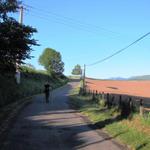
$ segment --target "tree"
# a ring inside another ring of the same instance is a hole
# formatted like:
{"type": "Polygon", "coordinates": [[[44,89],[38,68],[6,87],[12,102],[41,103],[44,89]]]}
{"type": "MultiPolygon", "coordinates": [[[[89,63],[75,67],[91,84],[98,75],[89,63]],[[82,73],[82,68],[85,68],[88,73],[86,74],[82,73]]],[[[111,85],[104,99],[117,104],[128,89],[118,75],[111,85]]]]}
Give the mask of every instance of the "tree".
{"type": "Polygon", "coordinates": [[[8,16],[9,13],[13,13],[16,12],[19,7],[20,2],[19,2],[16,0],[0,0],[0,72],[15,72],[16,68],[16,64],[23,64],[23,62],[25,59],[29,59],[31,58],[30,54],[32,50],[31,47],[33,45],[37,45],[37,44],[36,40],[32,38],[33,33],[37,32],[37,30],[36,29],[29,26],[19,24],[14,18],[8,16]]]}
{"type": "Polygon", "coordinates": [[[39,63],[47,70],[50,75],[62,75],[62,74],[64,70],[64,63],[62,61],[61,54],[55,50],[50,48],[46,48],[43,52],[41,56],[39,58],[39,63]]]}
{"type": "Polygon", "coordinates": [[[77,64],[72,71],[72,74],[75,75],[82,75],[82,71],[81,66],[77,64]]]}

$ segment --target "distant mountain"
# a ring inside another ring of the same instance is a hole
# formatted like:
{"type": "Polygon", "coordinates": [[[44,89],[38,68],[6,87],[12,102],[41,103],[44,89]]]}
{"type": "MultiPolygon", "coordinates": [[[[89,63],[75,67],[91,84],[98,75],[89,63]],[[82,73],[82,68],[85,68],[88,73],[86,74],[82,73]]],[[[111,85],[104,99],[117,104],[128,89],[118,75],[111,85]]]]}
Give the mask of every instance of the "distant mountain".
{"type": "Polygon", "coordinates": [[[150,75],[143,75],[141,76],[134,76],[128,79],[131,80],[150,80],[150,75]]]}
{"type": "Polygon", "coordinates": [[[140,76],[135,76],[127,78],[121,77],[113,77],[106,79],[100,79],[88,78],[86,79],[99,80],[115,80],[122,81],[135,80],[150,80],[150,75],[142,75],[140,76]]]}
{"type": "Polygon", "coordinates": [[[129,80],[127,78],[119,77],[111,77],[113,78],[109,78],[109,80],[129,80]]]}
{"type": "Polygon", "coordinates": [[[110,80],[150,80],[150,75],[142,75],[140,76],[135,76],[128,78],[118,77],[114,77],[108,79],[110,80]]]}

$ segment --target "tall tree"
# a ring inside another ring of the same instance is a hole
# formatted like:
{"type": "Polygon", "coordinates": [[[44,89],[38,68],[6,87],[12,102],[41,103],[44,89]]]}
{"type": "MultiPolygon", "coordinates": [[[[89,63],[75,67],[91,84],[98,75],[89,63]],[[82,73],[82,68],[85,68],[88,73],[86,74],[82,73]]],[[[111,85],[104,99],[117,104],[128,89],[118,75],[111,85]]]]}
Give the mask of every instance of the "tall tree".
{"type": "Polygon", "coordinates": [[[82,70],[80,65],[78,64],[77,64],[72,71],[72,74],[75,75],[82,75],[82,70]]]}
{"type": "Polygon", "coordinates": [[[19,24],[16,20],[8,15],[9,13],[13,13],[17,11],[19,7],[20,2],[16,0],[0,0],[0,72],[15,72],[16,68],[16,63],[18,64],[22,64],[25,59],[29,59],[31,58],[30,54],[32,50],[31,47],[33,45],[37,45],[37,44],[36,40],[32,38],[33,33],[37,32],[37,30],[36,29],[29,26],[19,24]]]}
{"type": "Polygon", "coordinates": [[[64,64],[61,57],[61,54],[55,50],[51,48],[46,48],[43,52],[41,56],[39,58],[39,63],[44,66],[44,67],[48,72],[49,73],[51,74],[49,75],[62,75],[62,74],[64,70],[64,64]]]}

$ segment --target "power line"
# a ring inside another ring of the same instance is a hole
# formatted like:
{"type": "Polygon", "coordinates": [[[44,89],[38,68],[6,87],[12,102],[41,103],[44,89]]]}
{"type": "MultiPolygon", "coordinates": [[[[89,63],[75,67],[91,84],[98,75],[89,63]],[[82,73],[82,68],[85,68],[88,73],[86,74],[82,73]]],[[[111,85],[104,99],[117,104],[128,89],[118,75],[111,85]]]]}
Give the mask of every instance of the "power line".
{"type": "MultiPolygon", "coordinates": [[[[83,28],[82,26],[77,26],[74,24],[70,24],[68,23],[54,18],[54,19],[44,16],[40,15],[36,13],[30,12],[30,16],[33,17],[37,17],[35,18],[41,19],[48,22],[52,22],[66,26],[74,29],[80,30],[86,32],[92,33],[93,34],[97,34],[97,32],[95,31],[91,31],[91,30],[87,28],[83,28]]],[[[26,14],[27,15],[29,15],[28,11],[26,14]]]]}
{"type": "MultiPolygon", "coordinates": [[[[86,32],[91,32],[91,30],[89,30],[89,27],[94,27],[96,29],[104,30],[111,33],[116,33],[116,32],[108,30],[104,28],[101,28],[101,27],[90,24],[84,23],[81,21],[76,20],[72,18],[67,17],[59,14],[55,13],[54,12],[39,8],[24,4],[27,7],[31,9],[32,9],[32,15],[37,17],[41,19],[44,19],[46,21],[51,21],[50,17],[49,19],[48,16],[52,15],[50,16],[54,16],[57,17],[53,19],[55,19],[55,23],[63,24],[64,25],[68,26],[72,28],[77,28],[81,30],[88,31],[86,32]],[[37,11],[35,14],[34,14],[33,10],[37,11]],[[39,13],[36,13],[40,11],[40,15],[37,14],[39,13]],[[41,15],[42,12],[44,16],[41,15]],[[45,15],[46,13],[47,17],[45,17],[45,15]],[[78,26],[78,27],[76,26],[77,24],[78,26]],[[86,25],[86,29],[85,27],[86,25]]],[[[91,64],[85,66],[91,66],[95,65],[99,63],[101,63],[107,60],[120,53],[124,51],[131,46],[135,44],[150,34],[150,32],[148,32],[148,33],[144,35],[138,39],[127,46],[117,51],[111,55],[104,58],[91,64]]],[[[95,30],[96,34],[97,33],[96,31],[98,30],[95,30]]]]}
{"type": "Polygon", "coordinates": [[[51,15],[51,16],[55,17],[60,20],[62,20],[66,22],[71,22],[69,23],[77,24],[84,27],[85,29],[85,27],[88,28],[94,28],[91,30],[95,29],[93,30],[100,31],[100,30],[103,31],[108,32],[112,34],[115,34],[120,35],[120,34],[114,31],[109,30],[105,28],[91,24],[82,22],[83,21],[76,20],[72,18],[68,17],[55,13],[51,11],[40,8],[38,8],[34,6],[23,4],[30,9],[32,9],[32,11],[37,11],[36,13],[40,11],[40,16],[42,12],[45,16],[45,14],[49,16],[51,15]]]}
{"type": "Polygon", "coordinates": [[[106,39],[111,40],[109,39],[118,40],[119,36],[113,36],[109,35],[111,36],[106,36],[105,33],[100,33],[96,30],[92,30],[88,28],[72,23],[67,22],[56,18],[52,18],[52,17],[39,14],[36,12],[30,11],[27,9],[26,11],[25,9],[25,14],[31,17],[36,17],[37,19],[41,19],[47,22],[52,23],[52,22],[58,24],[71,28],[76,30],[81,31],[88,33],[90,34],[88,35],[93,35],[99,37],[103,38],[101,39],[106,39]]]}
{"type": "MultiPolygon", "coordinates": [[[[35,17],[39,19],[41,19],[47,22],[55,23],[63,25],[71,28],[74,29],[90,33],[94,35],[100,36],[99,35],[98,31],[94,30],[90,30],[89,28],[83,27],[83,26],[72,23],[67,22],[59,19],[50,17],[51,16],[42,15],[36,12],[31,11],[27,11],[26,9],[26,15],[29,15],[31,17],[35,17]]],[[[109,38],[114,39],[118,38],[116,37],[117,38],[110,36],[110,37],[103,35],[103,37],[101,32],[101,36],[104,38],[111,39],[109,38]]]]}
{"type": "Polygon", "coordinates": [[[146,37],[150,34],[150,32],[149,32],[145,34],[139,38],[135,41],[121,49],[112,54],[111,55],[104,58],[91,64],[85,66],[92,66],[103,62],[111,58],[120,53],[124,51],[133,45],[137,43],[146,37]]]}

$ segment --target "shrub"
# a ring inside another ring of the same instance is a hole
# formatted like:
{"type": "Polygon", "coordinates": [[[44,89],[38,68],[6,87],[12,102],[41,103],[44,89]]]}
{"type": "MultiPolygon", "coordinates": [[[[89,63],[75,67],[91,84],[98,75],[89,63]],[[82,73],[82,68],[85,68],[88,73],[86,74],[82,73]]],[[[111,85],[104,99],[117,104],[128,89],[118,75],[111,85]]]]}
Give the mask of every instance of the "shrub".
{"type": "Polygon", "coordinates": [[[105,107],[106,105],[106,101],[104,99],[100,99],[99,102],[99,103],[101,107],[105,107]]]}

